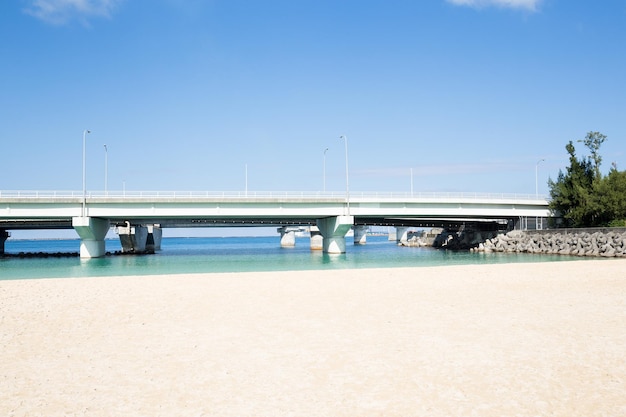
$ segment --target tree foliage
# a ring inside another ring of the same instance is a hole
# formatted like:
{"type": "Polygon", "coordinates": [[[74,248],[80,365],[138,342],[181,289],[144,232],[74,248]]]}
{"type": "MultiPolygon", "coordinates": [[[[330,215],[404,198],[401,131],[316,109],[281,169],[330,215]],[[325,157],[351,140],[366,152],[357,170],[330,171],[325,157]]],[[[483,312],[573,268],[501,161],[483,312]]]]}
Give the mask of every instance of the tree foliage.
{"type": "Polygon", "coordinates": [[[589,132],[584,139],[578,141],[584,143],[591,153],[590,158],[593,164],[595,179],[601,179],[600,167],[602,159],[599,153],[599,149],[602,143],[606,140],[606,136],[598,132],[589,132]]]}
{"type": "Polygon", "coordinates": [[[564,172],[560,170],[556,181],[549,180],[548,184],[550,189],[550,208],[556,216],[564,218],[565,226],[574,227],[588,227],[626,224],[626,172],[618,170],[614,163],[607,176],[602,176],[600,169],[602,159],[599,152],[600,147],[607,137],[599,132],[589,132],[584,140],[579,140],[590,150],[590,156],[586,158],[578,158],[572,140],[565,147],[569,155],[569,165],[564,172]]]}
{"type": "Polygon", "coordinates": [[[603,217],[600,222],[600,225],[619,226],[626,226],[626,171],[618,171],[616,166],[613,165],[608,175],[599,182],[597,189],[597,196],[599,203],[602,208],[603,217]]]}

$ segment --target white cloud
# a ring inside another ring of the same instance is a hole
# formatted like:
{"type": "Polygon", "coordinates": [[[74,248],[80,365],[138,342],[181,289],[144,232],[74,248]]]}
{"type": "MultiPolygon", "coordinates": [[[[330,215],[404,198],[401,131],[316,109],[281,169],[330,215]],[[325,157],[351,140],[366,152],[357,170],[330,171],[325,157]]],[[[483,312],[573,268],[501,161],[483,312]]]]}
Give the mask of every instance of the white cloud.
{"type": "Polygon", "coordinates": [[[479,8],[484,7],[494,6],[504,8],[522,9],[530,11],[536,11],[538,7],[542,0],[446,0],[450,3],[457,5],[479,8]]]}
{"type": "Polygon", "coordinates": [[[89,18],[96,17],[109,17],[111,13],[122,0],[29,0],[29,5],[24,10],[26,13],[46,22],[60,25],[74,19],[85,21],[89,18]]]}

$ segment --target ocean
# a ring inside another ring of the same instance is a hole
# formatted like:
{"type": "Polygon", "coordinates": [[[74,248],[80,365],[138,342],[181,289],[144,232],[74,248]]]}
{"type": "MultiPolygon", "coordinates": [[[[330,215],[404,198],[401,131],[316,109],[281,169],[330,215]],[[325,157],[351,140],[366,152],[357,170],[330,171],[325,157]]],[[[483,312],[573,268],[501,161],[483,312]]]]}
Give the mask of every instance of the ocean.
{"type": "MultiPolygon", "coordinates": [[[[0,258],[0,280],[56,278],[68,278],[143,275],[165,275],[195,273],[217,273],[263,271],[288,271],[373,268],[420,267],[434,266],[532,262],[551,262],[582,259],[573,257],[529,254],[475,253],[464,251],[449,251],[430,248],[400,247],[386,236],[368,236],[366,245],[354,245],[348,242],[346,253],[332,255],[310,250],[308,237],[296,238],[296,247],[281,249],[279,236],[249,237],[163,237],[161,250],[154,254],[146,255],[114,255],[93,259],[81,259],[77,257],[44,257],[30,258],[8,257],[0,258]]],[[[80,242],[76,239],[46,240],[26,240],[8,239],[5,245],[5,254],[33,253],[78,252],[80,242]]],[[[108,239],[106,243],[107,251],[113,253],[121,250],[119,239],[108,239]]]]}

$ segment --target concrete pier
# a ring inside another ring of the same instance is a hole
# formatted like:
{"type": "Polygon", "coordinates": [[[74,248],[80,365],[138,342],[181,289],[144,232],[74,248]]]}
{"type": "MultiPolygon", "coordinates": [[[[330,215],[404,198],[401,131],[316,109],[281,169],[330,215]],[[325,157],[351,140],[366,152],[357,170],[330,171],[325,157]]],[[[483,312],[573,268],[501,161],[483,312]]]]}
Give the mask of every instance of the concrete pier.
{"type": "Polygon", "coordinates": [[[332,254],[340,254],[346,252],[346,248],[345,235],[351,228],[354,222],[354,216],[345,216],[330,217],[317,220],[317,225],[323,237],[323,251],[332,254]]]}
{"type": "Polygon", "coordinates": [[[0,229],[0,254],[4,254],[5,252],[5,243],[8,238],[9,236],[10,238],[10,233],[7,231],[3,229],[0,229]]]}
{"type": "Polygon", "coordinates": [[[146,251],[152,252],[161,250],[162,232],[160,225],[147,225],[148,232],[146,244],[146,251]]]}
{"type": "Polygon", "coordinates": [[[117,226],[116,231],[119,237],[123,253],[138,253],[145,252],[148,238],[148,227],[141,225],[132,225],[128,222],[126,222],[126,226],[117,226]]]}
{"type": "Polygon", "coordinates": [[[368,227],[366,226],[355,226],[353,227],[354,235],[354,244],[357,245],[362,245],[366,244],[368,227]]]}
{"type": "Polygon", "coordinates": [[[397,226],[396,229],[396,242],[401,243],[406,243],[408,240],[408,233],[409,227],[403,226],[397,226]]]}
{"type": "Polygon", "coordinates": [[[310,226],[310,249],[313,250],[322,250],[323,248],[323,237],[318,227],[316,226],[310,226]]]}
{"type": "Polygon", "coordinates": [[[73,227],[81,238],[80,249],[80,258],[96,258],[105,256],[106,252],[105,243],[104,239],[110,227],[109,222],[107,219],[88,217],[72,217],[72,224],[73,227]]]}
{"type": "Polygon", "coordinates": [[[279,232],[281,236],[280,241],[280,247],[295,247],[296,241],[296,232],[300,229],[287,226],[282,226],[284,227],[277,228],[277,232],[279,232]]]}

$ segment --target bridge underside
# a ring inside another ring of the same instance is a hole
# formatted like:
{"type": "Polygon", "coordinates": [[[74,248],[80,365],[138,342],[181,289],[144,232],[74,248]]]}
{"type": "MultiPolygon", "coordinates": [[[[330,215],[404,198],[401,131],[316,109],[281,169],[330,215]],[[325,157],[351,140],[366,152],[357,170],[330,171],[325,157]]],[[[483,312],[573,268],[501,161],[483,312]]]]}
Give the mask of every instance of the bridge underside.
{"type": "MultiPolygon", "coordinates": [[[[314,218],[234,218],[190,218],[186,219],[142,218],[108,219],[112,226],[119,225],[125,225],[127,221],[133,224],[158,224],[163,228],[189,228],[212,227],[260,227],[295,226],[307,226],[316,225],[318,219],[314,218]]],[[[519,219],[483,219],[461,218],[416,218],[376,217],[354,216],[354,226],[399,226],[429,228],[434,227],[450,229],[454,230],[472,224],[488,230],[506,230],[519,219]]],[[[0,229],[8,230],[73,229],[72,218],[67,219],[56,219],[0,220],[0,229]]]]}
{"type": "Polygon", "coordinates": [[[48,229],[53,230],[72,229],[72,218],[67,219],[34,219],[22,220],[18,219],[12,220],[0,220],[0,229],[11,230],[43,230],[48,229]]]}
{"type": "Polygon", "coordinates": [[[516,219],[473,219],[469,218],[465,219],[459,218],[370,218],[363,218],[355,217],[355,226],[382,226],[405,227],[432,228],[442,228],[452,230],[457,230],[472,225],[483,230],[505,230],[509,228],[514,224],[516,219]]]}

